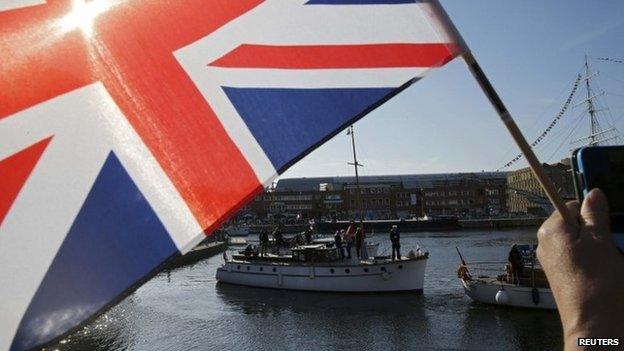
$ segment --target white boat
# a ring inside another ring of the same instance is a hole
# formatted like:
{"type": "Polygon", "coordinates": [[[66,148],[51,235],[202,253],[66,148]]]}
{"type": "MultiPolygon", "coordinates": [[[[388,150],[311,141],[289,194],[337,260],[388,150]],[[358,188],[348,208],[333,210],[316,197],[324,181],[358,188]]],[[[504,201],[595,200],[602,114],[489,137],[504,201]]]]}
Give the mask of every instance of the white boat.
{"type": "Polygon", "coordinates": [[[557,307],[553,295],[544,273],[535,256],[535,245],[516,245],[523,258],[524,266],[521,274],[513,274],[510,270],[510,265],[505,262],[478,262],[466,263],[460,255],[462,262],[457,272],[465,292],[472,300],[483,303],[504,306],[555,310],[557,307]]]}
{"type": "Polygon", "coordinates": [[[462,284],[467,295],[472,299],[479,302],[488,304],[517,307],[545,309],[549,309],[553,310],[557,308],[553,297],[552,292],[549,288],[540,288],[506,283],[494,278],[476,278],[478,279],[466,280],[462,279],[462,284]]]}
{"type": "Polygon", "coordinates": [[[404,257],[395,261],[385,258],[373,258],[365,260],[348,259],[342,259],[338,250],[334,247],[329,248],[322,244],[302,246],[292,249],[292,255],[281,256],[271,255],[265,257],[254,255],[234,255],[231,259],[227,258],[223,265],[217,269],[216,277],[219,282],[258,287],[298,290],[334,292],[386,292],[411,291],[422,294],[426,264],[428,257],[428,253],[413,253],[408,257],[404,257]]]}

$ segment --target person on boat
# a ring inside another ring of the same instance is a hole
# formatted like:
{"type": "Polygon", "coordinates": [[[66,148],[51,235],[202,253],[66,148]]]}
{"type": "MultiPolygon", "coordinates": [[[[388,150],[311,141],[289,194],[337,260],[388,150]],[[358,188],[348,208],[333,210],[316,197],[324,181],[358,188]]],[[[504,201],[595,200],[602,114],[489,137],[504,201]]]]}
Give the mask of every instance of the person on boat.
{"type": "Polygon", "coordinates": [[[624,300],[621,295],[624,288],[624,256],[616,246],[609,222],[609,210],[606,196],[600,189],[592,189],[581,204],[577,201],[569,201],[566,205],[576,224],[567,224],[557,210],[543,224],[538,232],[537,256],[544,270],[557,305],[562,324],[565,350],[577,350],[579,338],[602,338],[619,339],[620,345],[624,339],[624,300]]]}
{"type": "Polygon", "coordinates": [[[343,248],[343,240],[341,234],[339,230],[338,229],[335,233],[334,239],[336,247],[339,249],[342,260],[343,259],[345,258],[345,254],[343,248]]]}
{"type": "Polygon", "coordinates": [[[509,253],[508,260],[510,265],[512,278],[512,283],[519,283],[522,276],[524,265],[523,258],[516,244],[513,244],[509,253]]]}
{"type": "Polygon", "coordinates": [[[362,255],[362,249],[364,241],[364,233],[361,227],[357,227],[355,234],[356,254],[358,259],[360,259],[362,255]]]}
{"type": "Polygon", "coordinates": [[[308,227],[304,232],[305,240],[306,244],[308,244],[312,243],[312,227],[308,227]]]}
{"type": "Polygon", "coordinates": [[[397,225],[393,225],[390,231],[390,239],[392,246],[392,259],[394,262],[395,258],[400,260],[401,259],[400,248],[400,233],[399,233],[397,225]]]}
{"type": "Polygon", "coordinates": [[[260,244],[261,248],[261,256],[265,256],[266,254],[267,249],[269,245],[269,240],[268,233],[263,229],[260,234],[259,237],[260,244]]]}
{"type": "Polygon", "coordinates": [[[355,227],[353,221],[351,221],[343,237],[346,244],[347,258],[351,259],[351,249],[354,242],[355,227]]]}
{"type": "Polygon", "coordinates": [[[272,234],[273,239],[274,239],[277,250],[279,251],[279,248],[283,246],[283,236],[281,230],[281,225],[277,225],[272,234]]]}

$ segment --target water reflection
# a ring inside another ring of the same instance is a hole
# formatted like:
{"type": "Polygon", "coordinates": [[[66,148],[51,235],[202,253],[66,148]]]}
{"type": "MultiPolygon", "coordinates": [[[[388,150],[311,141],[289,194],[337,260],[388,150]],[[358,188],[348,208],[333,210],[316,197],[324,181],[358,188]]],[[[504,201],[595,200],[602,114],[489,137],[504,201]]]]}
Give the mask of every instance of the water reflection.
{"type": "MultiPolygon", "coordinates": [[[[289,350],[296,349],[300,351],[335,350],[491,349],[496,350],[561,349],[561,326],[556,312],[497,308],[472,302],[465,294],[456,276],[456,266],[460,262],[454,247],[459,246],[467,260],[505,260],[510,244],[535,242],[535,228],[522,230],[424,233],[407,233],[402,236],[402,244],[406,247],[420,245],[431,252],[426,271],[424,295],[406,294],[338,294],[286,291],[245,287],[216,283],[215,273],[222,260],[220,256],[159,274],[123,302],[80,332],[74,334],[66,343],[57,345],[51,349],[70,350],[289,350]]],[[[369,238],[386,246],[387,235],[380,233],[369,238]]]]}
{"type": "Polygon", "coordinates": [[[300,350],[318,350],[318,345],[325,345],[331,349],[336,348],[371,350],[388,349],[411,349],[416,341],[421,342],[422,335],[428,334],[431,328],[425,308],[425,298],[421,295],[409,293],[391,294],[342,294],[303,292],[290,292],[278,290],[253,288],[241,288],[233,285],[225,284],[217,284],[216,289],[218,297],[234,311],[250,316],[243,322],[245,338],[261,340],[266,338],[279,340],[281,345],[287,349],[297,346],[300,350]]]}

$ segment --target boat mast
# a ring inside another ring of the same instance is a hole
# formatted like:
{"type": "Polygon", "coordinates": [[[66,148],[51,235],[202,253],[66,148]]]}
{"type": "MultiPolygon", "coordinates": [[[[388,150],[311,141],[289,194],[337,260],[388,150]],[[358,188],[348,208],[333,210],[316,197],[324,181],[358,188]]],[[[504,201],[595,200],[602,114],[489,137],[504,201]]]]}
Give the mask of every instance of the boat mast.
{"type": "Polygon", "coordinates": [[[596,111],[594,106],[592,93],[590,85],[590,80],[591,78],[587,55],[585,55],[585,72],[586,76],[585,78],[588,110],[590,117],[590,128],[589,145],[594,145],[598,143],[596,139],[597,133],[600,132],[600,127],[598,121],[596,117],[596,111]]]}
{"type": "Polygon", "coordinates": [[[352,124],[348,129],[347,134],[351,136],[351,140],[353,156],[353,163],[348,163],[349,165],[353,165],[355,170],[356,190],[356,200],[358,203],[359,209],[359,213],[360,227],[364,232],[363,223],[363,205],[359,180],[359,176],[358,167],[362,167],[362,164],[358,163],[357,159],[354,134],[354,128],[352,124]]]}

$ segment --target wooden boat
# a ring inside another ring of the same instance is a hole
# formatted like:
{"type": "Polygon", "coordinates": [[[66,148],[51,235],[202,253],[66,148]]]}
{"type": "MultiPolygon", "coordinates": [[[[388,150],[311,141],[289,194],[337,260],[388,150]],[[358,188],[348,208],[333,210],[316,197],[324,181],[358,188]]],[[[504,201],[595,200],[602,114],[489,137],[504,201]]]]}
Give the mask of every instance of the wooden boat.
{"type": "Polygon", "coordinates": [[[225,260],[224,264],[217,269],[216,277],[219,282],[258,287],[299,290],[333,292],[387,292],[410,291],[422,294],[426,264],[429,254],[411,251],[408,257],[393,261],[386,257],[375,257],[364,260],[342,258],[337,248],[319,244],[294,247],[291,255],[272,255],[262,256],[255,252],[243,252],[225,260]]]}

